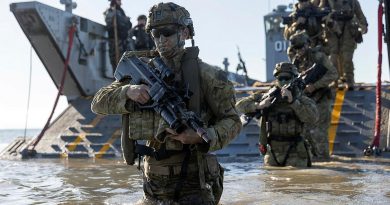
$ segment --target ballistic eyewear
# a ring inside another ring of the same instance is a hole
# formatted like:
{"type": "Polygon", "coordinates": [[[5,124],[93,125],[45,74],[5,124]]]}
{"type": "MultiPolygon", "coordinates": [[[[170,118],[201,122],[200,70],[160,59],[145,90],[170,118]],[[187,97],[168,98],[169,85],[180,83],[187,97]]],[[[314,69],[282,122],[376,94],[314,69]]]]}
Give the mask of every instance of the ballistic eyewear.
{"type": "Polygon", "coordinates": [[[151,33],[154,38],[159,38],[162,34],[165,37],[169,37],[177,33],[178,32],[178,28],[176,27],[162,27],[164,28],[159,28],[153,29],[152,28],[151,33]]]}

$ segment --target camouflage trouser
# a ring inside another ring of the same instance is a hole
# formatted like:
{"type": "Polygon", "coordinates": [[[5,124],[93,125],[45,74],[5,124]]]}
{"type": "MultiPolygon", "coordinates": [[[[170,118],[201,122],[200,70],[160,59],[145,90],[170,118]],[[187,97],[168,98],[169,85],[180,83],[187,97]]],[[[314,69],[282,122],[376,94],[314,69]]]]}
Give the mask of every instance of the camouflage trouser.
{"type": "MultiPolygon", "coordinates": [[[[295,142],[286,142],[271,140],[270,145],[271,149],[268,149],[266,154],[264,158],[264,164],[268,166],[279,166],[277,162],[275,160],[273,154],[274,154],[276,159],[279,163],[283,162],[286,156],[291,144],[295,142]]],[[[303,140],[300,141],[296,143],[296,145],[291,148],[288,154],[288,157],[285,166],[303,167],[307,167],[308,165],[309,159],[311,162],[311,156],[306,149],[306,147],[303,140]]]]}
{"type": "Polygon", "coordinates": [[[177,204],[200,205],[213,205],[218,203],[222,194],[223,186],[223,169],[217,162],[215,157],[215,160],[210,160],[206,159],[205,162],[206,166],[204,175],[205,181],[205,188],[201,189],[200,181],[199,166],[195,163],[190,163],[188,166],[188,173],[183,181],[180,176],[181,169],[181,165],[171,165],[156,166],[145,163],[144,167],[145,173],[143,185],[144,189],[144,198],[141,204],[177,204]],[[175,192],[177,185],[181,181],[182,185],[178,199],[175,200],[175,192]]]}
{"type": "Polygon", "coordinates": [[[351,23],[342,23],[338,26],[340,26],[342,33],[338,34],[335,32],[329,31],[326,33],[327,49],[330,53],[330,59],[337,69],[339,74],[339,78],[346,82],[350,85],[354,85],[354,69],[353,58],[354,52],[357,46],[357,44],[353,35],[353,27],[351,23]]]}
{"type": "Polygon", "coordinates": [[[331,101],[332,100],[327,97],[323,97],[316,103],[319,114],[319,120],[314,124],[305,124],[305,137],[310,140],[314,140],[313,141],[318,159],[329,159],[329,149],[328,130],[330,125],[331,113],[331,101]]]}

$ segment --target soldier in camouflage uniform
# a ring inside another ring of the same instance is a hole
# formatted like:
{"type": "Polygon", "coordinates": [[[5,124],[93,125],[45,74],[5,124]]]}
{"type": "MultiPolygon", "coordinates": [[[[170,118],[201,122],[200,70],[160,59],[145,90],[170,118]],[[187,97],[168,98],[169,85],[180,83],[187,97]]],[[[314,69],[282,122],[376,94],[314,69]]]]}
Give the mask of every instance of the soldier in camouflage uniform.
{"type": "Polygon", "coordinates": [[[332,62],[338,70],[339,74],[339,80],[347,86],[345,87],[352,89],[354,85],[354,72],[353,55],[358,43],[363,42],[362,35],[363,34],[367,33],[368,25],[367,21],[363,13],[358,0],[321,0],[320,6],[324,8],[328,7],[332,10],[326,21],[326,40],[327,48],[330,52],[330,58],[332,62]]]}
{"type": "Polygon", "coordinates": [[[131,29],[128,36],[130,45],[130,50],[137,51],[147,50],[151,50],[155,48],[154,42],[150,35],[151,34],[146,33],[145,29],[145,25],[148,18],[144,15],[139,15],[137,19],[138,22],[136,26],[131,29]]]}
{"type": "Polygon", "coordinates": [[[108,31],[109,45],[109,55],[111,64],[114,70],[115,70],[120,57],[128,48],[129,44],[127,39],[128,33],[132,26],[129,16],[128,18],[121,6],[122,5],[121,0],[111,0],[110,6],[104,13],[107,31],[108,31]],[[117,36],[117,42],[115,42],[115,32],[117,36]],[[116,45],[118,46],[117,51],[118,49],[118,54],[116,54],[116,45]],[[116,25],[116,31],[114,30],[116,25]]]}
{"type": "Polygon", "coordinates": [[[294,20],[290,24],[286,25],[284,32],[284,36],[287,41],[294,34],[300,31],[305,30],[310,37],[313,47],[323,43],[323,37],[322,18],[314,16],[311,16],[307,18],[302,16],[296,17],[298,12],[309,13],[319,13],[320,9],[316,6],[312,4],[309,0],[300,0],[294,5],[294,9],[290,16],[294,20]]]}
{"type": "Polygon", "coordinates": [[[207,152],[221,149],[237,136],[242,126],[237,112],[235,108],[235,96],[233,87],[231,82],[227,80],[226,74],[222,70],[201,61],[198,57],[198,47],[184,48],[185,40],[192,39],[194,34],[193,25],[190,15],[186,9],[173,3],[159,3],[150,9],[146,27],[146,31],[152,34],[158,53],[163,60],[175,73],[175,81],[176,87],[184,87],[188,81],[193,94],[189,102],[188,107],[199,115],[205,124],[204,128],[211,139],[210,143],[206,143],[190,128],[179,134],[175,133],[159,115],[151,110],[139,110],[137,103],[144,104],[149,102],[148,87],[144,85],[131,85],[127,82],[114,82],[110,85],[99,90],[92,103],[93,112],[101,114],[128,114],[130,119],[130,139],[147,140],[147,147],[154,149],[153,153],[163,153],[158,159],[152,155],[144,157],[143,171],[144,175],[144,196],[143,203],[148,204],[218,204],[223,188],[223,169],[217,161],[216,156],[207,152]]]}
{"type": "Polygon", "coordinates": [[[288,84],[293,78],[297,77],[298,73],[297,69],[293,64],[284,62],[277,64],[274,71],[274,75],[276,79],[276,86],[280,89],[280,93],[275,96],[270,95],[270,93],[264,94],[257,92],[237,102],[236,106],[239,111],[246,114],[257,112],[263,112],[260,121],[260,130],[261,128],[259,147],[260,152],[264,155],[264,164],[271,166],[293,166],[302,167],[311,166],[311,154],[308,146],[302,135],[303,127],[303,123],[314,122],[317,120],[318,112],[314,102],[303,94],[295,87],[291,91],[283,87],[288,84]]]}
{"type": "Polygon", "coordinates": [[[316,104],[319,112],[319,120],[315,123],[309,123],[305,124],[305,137],[310,140],[313,140],[316,148],[318,158],[325,160],[329,159],[329,151],[328,130],[330,125],[332,96],[329,84],[336,80],[338,76],[337,70],[325,54],[320,51],[321,47],[309,48],[310,40],[308,35],[304,32],[300,32],[291,36],[290,41],[291,45],[288,49],[288,55],[291,61],[297,66],[300,73],[304,72],[316,64],[325,67],[327,70],[324,76],[322,76],[316,83],[307,85],[304,91],[316,104]]]}

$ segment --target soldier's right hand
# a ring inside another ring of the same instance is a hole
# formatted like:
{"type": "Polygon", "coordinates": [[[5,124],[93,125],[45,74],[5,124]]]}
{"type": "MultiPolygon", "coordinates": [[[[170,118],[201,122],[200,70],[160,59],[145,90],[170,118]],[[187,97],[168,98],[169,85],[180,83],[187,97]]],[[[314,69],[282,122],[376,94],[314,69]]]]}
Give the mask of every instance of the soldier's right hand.
{"type": "Polygon", "coordinates": [[[362,34],[366,34],[368,31],[368,27],[364,25],[363,27],[362,25],[359,29],[362,34]]]}
{"type": "Polygon", "coordinates": [[[127,97],[132,100],[141,104],[144,104],[148,102],[150,98],[150,97],[148,93],[149,89],[149,87],[143,84],[139,85],[130,85],[130,86],[126,92],[127,97]]]}
{"type": "Polygon", "coordinates": [[[268,96],[268,97],[261,101],[262,102],[256,103],[254,104],[256,104],[256,108],[260,110],[268,107],[271,105],[273,98],[268,96]]]}

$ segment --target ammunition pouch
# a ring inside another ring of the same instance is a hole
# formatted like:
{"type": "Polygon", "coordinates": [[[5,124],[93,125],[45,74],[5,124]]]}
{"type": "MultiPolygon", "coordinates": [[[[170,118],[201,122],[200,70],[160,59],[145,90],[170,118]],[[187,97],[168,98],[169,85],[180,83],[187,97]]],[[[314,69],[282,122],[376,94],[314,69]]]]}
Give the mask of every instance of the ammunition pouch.
{"type": "Polygon", "coordinates": [[[333,12],[331,15],[332,19],[336,21],[342,21],[344,22],[352,20],[354,16],[353,14],[349,12],[337,11],[338,12],[333,12]]]}
{"type": "Polygon", "coordinates": [[[209,154],[205,154],[204,156],[205,170],[205,182],[211,187],[213,195],[215,199],[216,205],[220,201],[221,195],[222,197],[223,188],[224,170],[222,166],[218,163],[216,155],[209,154]]]}
{"type": "Polygon", "coordinates": [[[122,126],[121,141],[121,145],[123,157],[127,165],[134,165],[135,161],[136,157],[137,159],[137,155],[135,152],[135,140],[130,139],[129,136],[129,115],[128,114],[122,115],[122,126]]]}
{"type": "Polygon", "coordinates": [[[279,136],[290,137],[299,135],[302,131],[302,123],[298,120],[294,114],[284,113],[276,113],[278,114],[273,116],[269,116],[269,118],[266,124],[266,129],[270,136],[279,136]]]}
{"type": "Polygon", "coordinates": [[[357,22],[353,22],[355,23],[352,23],[352,25],[350,29],[351,35],[355,41],[357,44],[358,42],[358,44],[363,42],[363,39],[362,34],[359,30],[359,26],[357,22]]]}
{"type": "Polygon", "coordinates": [[[190,149],[189,148],[188,146],[183,146],[183,149],[181,150],[167,150],[165,144],[166,143],[163,143],[160,148],[161,149],[156,150],[152,148],[145,145],[136,144],[135,147],[135,153],[142,156],[149,156],[154,158],[158,161],[169,158],[174,155],[180,154],[190,149]]]}

